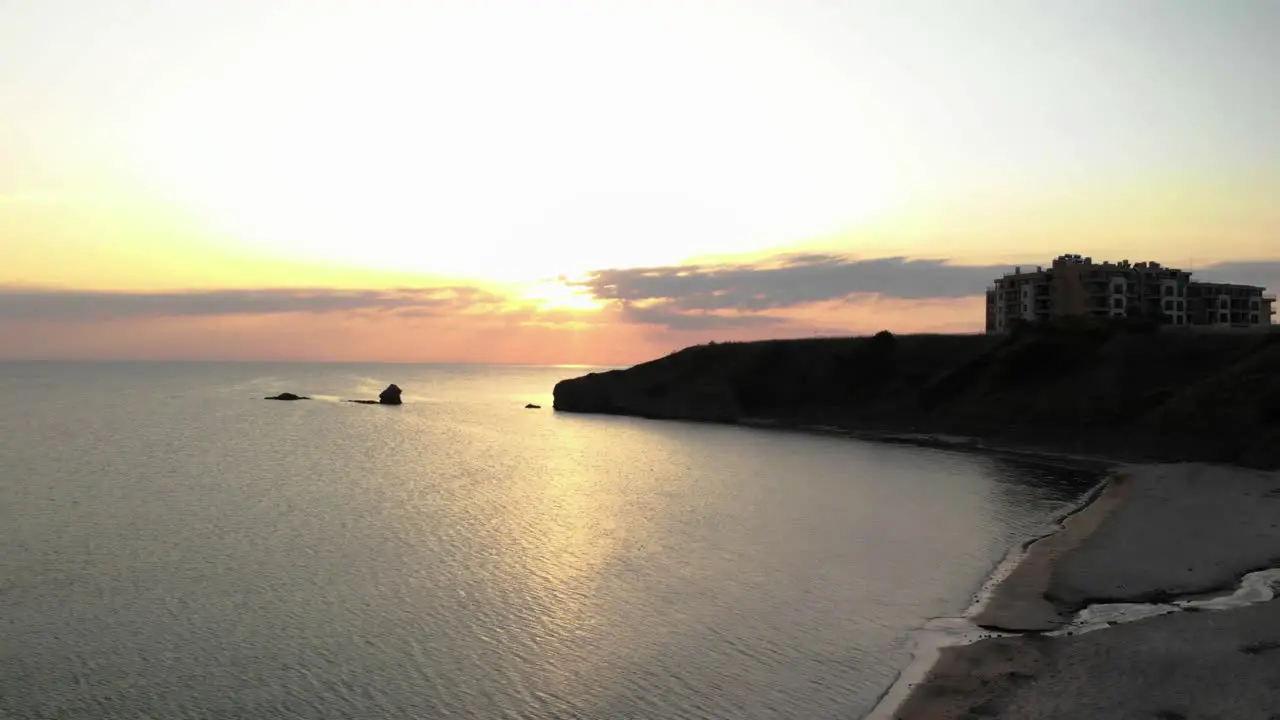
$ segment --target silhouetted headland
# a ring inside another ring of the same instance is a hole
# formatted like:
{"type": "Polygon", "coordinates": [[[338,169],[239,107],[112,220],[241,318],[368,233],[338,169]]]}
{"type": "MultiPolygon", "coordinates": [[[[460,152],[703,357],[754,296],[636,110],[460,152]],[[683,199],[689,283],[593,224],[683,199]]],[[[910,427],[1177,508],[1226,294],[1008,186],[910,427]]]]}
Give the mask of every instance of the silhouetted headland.
{"type": "Polygon", "coordinates": [[[311,398],[306,396],[302,396],[287,392],[285,392],[278,395],[263,398],[267,400],[291,401],[302,400],[310,400],[311,398]]]}
{"type": "Polygon", "coordinates": [[[895,439],[960,436],[991,445],[1098,455],[1138,461],[1209,461],[1263,468],[1280,467],[1280,333],[1163,332],[1141,326],[1080,323],[1027,329],[1010,335],[894,335],[886,331],[870,337],[786,340],[698,345],[637,366],[561,381],[554,388],[554,406],[557,411],[617,414],[656,418],[831,429],[895,439]]]}

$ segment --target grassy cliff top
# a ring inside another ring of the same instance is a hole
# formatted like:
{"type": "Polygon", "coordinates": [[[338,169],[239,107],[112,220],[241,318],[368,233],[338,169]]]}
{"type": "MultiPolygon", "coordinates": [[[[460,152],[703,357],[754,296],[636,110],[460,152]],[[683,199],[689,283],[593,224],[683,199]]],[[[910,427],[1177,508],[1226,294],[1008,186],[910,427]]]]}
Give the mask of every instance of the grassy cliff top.
{"type": "Polygon", "coordinates": [[[866,430],[942,432],[1139,459],[1220,461],[1262,467],[1280,467],[1280,333],[1155,332],[1122,325],[1032,328],[1009,336],[967,335],[892,335],[712,344],[691,347],[632,368],[565,381],[556,387],[556,409],[726,421],[747,418],[772,418],[794,422],[831,424],[866,430]]]}

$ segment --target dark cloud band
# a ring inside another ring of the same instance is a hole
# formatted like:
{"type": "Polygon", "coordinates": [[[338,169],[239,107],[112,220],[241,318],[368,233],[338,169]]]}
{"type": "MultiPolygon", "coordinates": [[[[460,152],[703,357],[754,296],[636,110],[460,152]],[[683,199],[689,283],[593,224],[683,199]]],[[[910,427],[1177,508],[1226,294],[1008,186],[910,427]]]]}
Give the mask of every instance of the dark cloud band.
{"type": "Polygon", "coordinates": [[[469,287],[408,288],[386,290],[294,289],[278,288],[175,291],[137,293],[36,288],[0,287],[0,318],[14,320],[86,321],[127,318],[224,316],[231,315],[319,314],[353,312],[405,313],[416,316],[433,315],[501,302],[501,298],[486,291],[469,287]]]}
{"type": "Polygon", "coordinates": [[[699,265],[599,270],[580,283],[600,299],[624,301],[662,300],[671,302],[683,310],[723,310],[762,311],[841,299],[860,294],[874,294],[905,299],[958,298],[981,294],[994,277],[1013,268],[1002,266],[955,266],[943,260],[914,260],[901,257],[859,260],[837,255],[809,254],[784,257],[767,265],[699,265]]]}
{"type": "MultiPolygon", "coordinates": [[[[663,327],[678,331],[760,328],[775,333],[786,331],[788,320],[775,312],[823,302],[850,302],[868,295],[903,300],[945,300],[980,296],[993,278],[1013,269],[1003,265],[958,265],[946,260],[903,258],[856,259],[838,254],[809,254],[774,257],[768,263],[712,264],[597,270],[575,284],[612,306],[613,317],[624,322],[663,327]]],[[[456,286],[385,289],[280,288],[115,292],[32,287],[0,286],[0,320],[83,322],[128,318],[233,316],[299,314],[387,314],[407,318],[431,317],[461,312],[499,312],[509,315],[520,311],[506,307],[502,297],[476,287],[456,286]]],[[[1275,290],[1280,283],[1280,261],[1222,263],[1194,269],[1196,278],[1262,285],[1275,290]]]]}

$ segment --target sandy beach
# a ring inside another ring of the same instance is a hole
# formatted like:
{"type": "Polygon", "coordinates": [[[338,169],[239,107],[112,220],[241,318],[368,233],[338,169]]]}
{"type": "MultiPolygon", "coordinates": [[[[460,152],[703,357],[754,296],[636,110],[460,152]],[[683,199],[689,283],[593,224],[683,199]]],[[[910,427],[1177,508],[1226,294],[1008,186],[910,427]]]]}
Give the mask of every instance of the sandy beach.
{"type": "Polygon", "coordinates": [[[1181,600],[1231,594],[1248,573],[1280,566],[1280,473],[1201,464],[1121,466],[1093,501],[1066,519],[1061,530],[1035,542],[972,620],[979,626],[1017,633],[943,649],[933,667],[892,716],[901,720],[943,720],[966,718],[1152,718],[1170,720],[1205,717],[1274,720],[1280,716],[1280,605],[1265,588],[1249,598],[1259,603],[1220,611],[1167,604],[1181,600]],[[1162,613],[1154,617],[1074,629],[1079,612],[1105,605],[1118,617],[1162,613]]]}

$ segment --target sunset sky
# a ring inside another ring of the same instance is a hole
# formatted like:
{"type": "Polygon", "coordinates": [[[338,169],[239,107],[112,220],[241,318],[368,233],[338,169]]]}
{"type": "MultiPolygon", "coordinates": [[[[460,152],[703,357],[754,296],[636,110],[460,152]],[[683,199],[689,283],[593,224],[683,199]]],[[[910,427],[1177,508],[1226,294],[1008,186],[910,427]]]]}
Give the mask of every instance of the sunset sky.
{"type": "Polygon", "coordinates": [[[0,358],[204,358],[626,364],[707,340],[917,331],[973,332],[982,328],[982,290],[1000,272],[1072,252],[1108,259],[1153,259],[1215,277],[1280,288],[1280,3],[1270,0],[402,0],[0,0],[0,358]]]}

